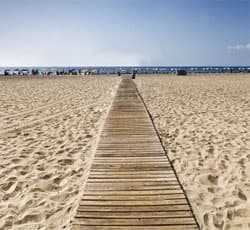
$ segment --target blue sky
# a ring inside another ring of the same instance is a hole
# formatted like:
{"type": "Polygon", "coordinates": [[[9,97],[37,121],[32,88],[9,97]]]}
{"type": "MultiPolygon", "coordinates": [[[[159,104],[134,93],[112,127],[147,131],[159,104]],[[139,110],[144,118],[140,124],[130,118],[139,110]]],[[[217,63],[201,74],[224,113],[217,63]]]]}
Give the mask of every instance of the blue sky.
{"type": "Polygon", "coordinates": [[[122,65],[250,65],[250,0],[34,0],[0,0],[0,66],[90,66],[107,65],[111,66],[122,65]]]}

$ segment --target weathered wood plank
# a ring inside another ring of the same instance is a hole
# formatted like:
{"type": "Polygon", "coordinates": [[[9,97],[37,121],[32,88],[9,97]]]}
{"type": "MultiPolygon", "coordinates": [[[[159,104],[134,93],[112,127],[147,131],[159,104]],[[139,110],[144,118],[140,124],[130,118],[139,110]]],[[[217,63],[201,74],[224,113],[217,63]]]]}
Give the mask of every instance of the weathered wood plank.
{"type": "Polygon", "coordinates": [[[103,172],[93,171],[95,170],[91,171],[90,170],[90,175],[150,175],[148,176],[153,175],[151,176],[158,175],[168,175],[170,174],[175,175],[172,170],[160,170],[154,169],[156,170],[144,170],[146,171],[142,170],[133,172],[125,171],[121,171],[115,172],[115,173],[111,171],[112,172],[105,172],[105,174],[101,173],[103,172]]]}
{"type": "Polygon", "coordinates": [[[95,211],[91,212],[81,211],[75,216],[78,217],[82,217],[97,218],[101,217],[101,218],[105,217],[106,218],[124,218],[128,219],[137,217],[138,218],[159,218],[182,217],[192,217],[192,212],[190,211],[166,211],[158,212],[160,211],[151,212],[153,211],[144,212],[140,211],[128,212],[105,212],[95,211]]]}
{"type": "Polygon", "coordinates": [[[89,206],[93,205],[98,206],[122,206],[120,205],[127,206],[133,206],[137,205],[138,206],[142,206],[146,205],[148,206],[163,205],[182,204],[186,204],[186,200],[184,199],[175,199],[173,200],[146,200],[144,201],[138,200],[122,201],[124,200],[119,201],[115,200],[95,200],[97,201],[89,200],[81,200],[80,202],[80,206],[89,206]]]}
{"type": "Polygon", "coordinates": [[[93,162],[93,168],[96,169],[108,168],[109,169],[132,169],[149,168],[166,168],[170,167],[170,166],[169,162],[163,162],[157,163],[153,162],[146,163],[148,162],[143,162],[143,166],[142,167],[142,163],[126,162],[122,163],[118,162],[113,163],[105,162],[99,163],[93,162]]]}
{"type": "Polygon", "coordinates": [[[131,174],[123,175],[115,175],[117,174],[111,175],[101,175],[103,174],[96,175],[92,173],[89,176],[89,180],[95,179],[108,181],[109,180],[114,179],[113,181],[119,180],[121,181],[126,179],[127,180],[132,180],[130,181],[137,180],[141,180],[146,181],[152,180],[150,181],[158,180],[162,180],[171,179],[169,180],[175,179],[176,181],[176,178],[174,174],[164,174],[146,175],[148,174],[140,175],[129,175],[131,174]]]}
{"type": "Polygon", "coordinates": [[[164,200],[181,199],[185,199],[185,197],[183,193],[179,193],[181,194],[175,194],[157,195],[153,194],[149,195],[139,195],[135,196],[127,195],[114,196],[108,195],[87,195],[85,194],[82,198],[82,200],[121,200],[125,201],[136,200],[136,201],[141,200],[164,200]]]}
{"type": "Polygon", "coordinates": [[[102,190],[103,191],[122,191],[126,190],[131,191],[137,191],[162,190],[176,189],[180,189],[181,192],[181,188],[179,184],[170,184],[163,186],[148,186],[140,185],[142,186],[134,185],[129,185],[129,184],[121,186],[114,186],[114,184],[111,188],[110,185],[103,186],[99,184],[94,186],[92,185],[87,184],[86,186],[86,190],[91,190],[98,191],[102,190]]]}
{"type": "Polygon", "coordinates": [[[120,212],[132,212],[136,211],[140,212],[155,211],[190,211],[190,206],[189,208],[188,204],[171,204],[169,205],[153,205],[155,206],[150,205],[146,205],[122,206],[109,206],[91,205],[89,206],[85,205],[81,206],[81,204],[78,209],[80,211],[87,211],[91,212],[94,211],[111,212],[115,212],[113,213],[120,212]]]}
{"type": "Polygon", "coordinates": [[[166,189],[164,190],[126,190],[113,191],[107,190],[103,190],[105,191],[99,190],[101,191],[95,190],[85,190],[84,194],[87,195],[103,195],[118,196],[122,196],[127,195],[132,196],[149,195],[153,195],[157,196],[158,195],[175,194],[183,194],[182,190],[180,189],[166,189]]]}
{"type": "Polygon", "coordinates": [[[88,182],[91,183],[113,183],[130,182],[155,182],[159,181],[165,183],[163,184],[174,181],[178,183],[176,177],[171,177],[159,178],[161,177],[155,178],[122,178],[92,178],[90,176],[88,182]]]}
{"type": "MultiPolygon", "coordinates": [[[[115,167],[117,168],[107,168],[103,167],[101,168],[93,168],[92,167],[91,172],[135,172],[139,170],[139,168],[137,167],[132,167],[128,168],[130,167],[121,168],[115,167]]],[[[140,169],[144,171],[157,171],[170,170],[172,169],[171,166],[166,166],[162,167],[141,167],[140,169]]]]}

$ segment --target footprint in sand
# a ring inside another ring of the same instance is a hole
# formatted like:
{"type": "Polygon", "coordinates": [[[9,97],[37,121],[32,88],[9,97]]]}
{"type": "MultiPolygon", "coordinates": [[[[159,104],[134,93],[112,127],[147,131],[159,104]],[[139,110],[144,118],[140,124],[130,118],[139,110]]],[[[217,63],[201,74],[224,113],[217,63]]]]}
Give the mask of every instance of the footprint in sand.
{"type": "Polygon", "coordinates": [[[201,175],[199,179],[200,183],[206,185],[212,185],[210,184],[214,185],[217,185],[218,183],[218,176],[209,174],[207,175],[201,175]]]}
{"type": "Polygon", "coordinates": [[[241,191],[243,190],[239,190],[238,195],[238,197],[242,200],[246,201],[247,200],[247,196],[241,191]]]}

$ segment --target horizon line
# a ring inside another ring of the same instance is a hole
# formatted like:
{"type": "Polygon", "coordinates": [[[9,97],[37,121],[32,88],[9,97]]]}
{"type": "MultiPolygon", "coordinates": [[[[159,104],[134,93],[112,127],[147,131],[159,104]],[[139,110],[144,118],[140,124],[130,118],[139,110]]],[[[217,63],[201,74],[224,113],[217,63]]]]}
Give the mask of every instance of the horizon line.
{"type": "Polygon", "coordinates": [[[250,63],[249,65],[68,65],[70,66],[64,65],[46,65],[48,66],[40,65],[32,65],[9,66],[0,66],[0,68],[14,68],[23,67],[32,68],[36,67],[41,68],[45,67],[48,68],[54,68],[52,67],[63,68],[77,67],[86,68],[95,68],[108,67],[112,68],[127,67],[134,67],[132,68],[139,67],[250,67],[250,63]]]}

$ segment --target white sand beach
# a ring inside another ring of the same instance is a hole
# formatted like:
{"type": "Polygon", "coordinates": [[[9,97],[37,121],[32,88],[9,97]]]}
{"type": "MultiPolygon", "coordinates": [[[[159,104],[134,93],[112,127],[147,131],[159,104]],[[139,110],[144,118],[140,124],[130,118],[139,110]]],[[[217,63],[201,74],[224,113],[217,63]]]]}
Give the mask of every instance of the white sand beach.
{"type": "Polygon", "coordinates": [[[136,79],[138,87],[152,116],[169,156],[172,161],[185,190],[189,198],[195,214],[202,229],[210,230],[217,229],[250,229],[250,89],[250,75],[210,75],[178,76],[143,76],[136,79]]]}
{"type": "Polygon", "coordinates": [[[32,77],[0,78],[0,101],[1,108],[0,117],[0,229],[16,229],[20,230],[43,229],[69,229],[71,219],[74,215],[82,189],[96,144],[98,133],[107,113],[120,79],[116,77],[109,77],[100,76],[96,77],[58,77],[36,78],[32,77]]]}
{"type": "MultiPolygon", "coordinates": [[[[83,186],[86,179],[100,131],[120,81],[118,77],[101,76],[91,77],[12,77],[0,79],[0,103],[1,107],[0,116],[0,229],[34,230],[39,229],[70,229],[72,219],[83,191],[83,186]]],[[[202,229],[208,230],[219,229],[250,229],[250,83],[250,75],[210,75],[182,76],[165,75],[157,76],[137,76],[136,83],[151,114],[171,160],[178,174],[180,180],[187,194],[202,229]]]]}

